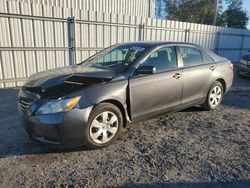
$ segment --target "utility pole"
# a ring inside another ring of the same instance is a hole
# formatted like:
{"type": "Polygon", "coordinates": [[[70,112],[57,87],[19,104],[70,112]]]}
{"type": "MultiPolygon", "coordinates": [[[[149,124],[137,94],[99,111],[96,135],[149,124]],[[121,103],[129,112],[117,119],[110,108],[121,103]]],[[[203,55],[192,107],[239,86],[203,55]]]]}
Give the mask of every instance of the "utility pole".
{"type": "Polygon", "coordinates": [[[219,1],[218,3],[219,0],[215,0],[216,5],[215,10],[214,18],[213,23],[214,27],[216,24],[217,17],[218,11],[218,5],[219,1]]]}
{"type": "Polygon", "coordinates": [[[148,17],[153,18],[155,17],[155,0],[148,0],[147,3],[148,4],[147,9],[148,9],[147,12],[148,17]]]}

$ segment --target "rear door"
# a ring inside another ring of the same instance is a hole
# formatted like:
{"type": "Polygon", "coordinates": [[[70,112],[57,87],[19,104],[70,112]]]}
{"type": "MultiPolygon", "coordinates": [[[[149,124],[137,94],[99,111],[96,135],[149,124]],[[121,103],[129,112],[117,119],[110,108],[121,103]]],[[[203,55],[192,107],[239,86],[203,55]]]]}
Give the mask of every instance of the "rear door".
{"type": "Polygon", "coordinates": [[[198,48],[194,46],[185,46],[180,45],[179,47],[178,45],[178,51],[180,55],[182,58],[182,65],[183,67],[182,71],[183,79],[183,85],[182,100],[181,104],[184,105],[199,103],[206,97],[207,92],[211,85],[213,81],[214,77],[216,77],[217,71],[217,66],[216,64],[210,56],[198,48]]]}
{"type": "Polygon", "coordinates": [[[151,53],[141,66],[146,65],[150,65],[156,67],[156,73],[148,75],[136,75],[132,76],[129,80],[129,91],[130,95],[131,115],[133,120],[142,117],[142,116],[153,115],[165,110],[180,106],[182,86],[181,70],[179,70],[177,60],[176,54],[176,50],[174,46],[166,46],[168,47],[163,47],[151,53]]]}

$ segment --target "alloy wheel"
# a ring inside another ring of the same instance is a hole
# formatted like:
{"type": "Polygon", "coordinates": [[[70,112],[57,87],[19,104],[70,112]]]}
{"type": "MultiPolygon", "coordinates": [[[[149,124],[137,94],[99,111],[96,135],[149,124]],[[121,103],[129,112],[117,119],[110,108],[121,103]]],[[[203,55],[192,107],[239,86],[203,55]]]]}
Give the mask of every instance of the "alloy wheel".
{"type": "Polygon", "coordinates": [[[217,86],[215,86],[211,91],[209,97],[209,104],[213,107],[217,106],[220,102],[222,97],[222,91],[221,87],[217,86]]]}
{"type": "Polygon", "coordinates": [[[91,124],[90,129],[90,136],[93,141],[98,144],[103,144],[108,142],[113,138],[116,133],[118,129],[118,119],[116,115],[112,112],[108,111],[104,111],[95,117],[91,124]]]}

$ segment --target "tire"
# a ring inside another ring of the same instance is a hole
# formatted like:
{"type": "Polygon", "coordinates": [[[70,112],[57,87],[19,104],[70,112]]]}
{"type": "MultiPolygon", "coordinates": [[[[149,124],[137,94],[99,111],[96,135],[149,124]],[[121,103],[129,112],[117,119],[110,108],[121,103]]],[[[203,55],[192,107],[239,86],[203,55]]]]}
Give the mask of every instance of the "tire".
{"type": "Polygon", "coordinates": [[[203,105],[201,106],[205,109],[208,110],[212,110],[218,107],[222,100],[223,99],[224,91],[223,87],[221,83],[217,81],[215,81],[208,91],[206,99],[203,105]]]}
{"type": "Polygon", "coordinates": [[[97,149],[105,147],[113,143],[118,137],[123,127],[123,117],[121,112],[119,108],[116,106],[112,104],[108,103],[101,103],[95,107],[92,111],[89,118],[87,125],[84,130],[84,140],[85,146],[89,148],[90,149],[97,149]]]}
{"type": "Polygon", "coordinates": [[[245,79],[245,76],[240,74],[241,73],[237,72],[238,78],[243,79],[245,79]]]}

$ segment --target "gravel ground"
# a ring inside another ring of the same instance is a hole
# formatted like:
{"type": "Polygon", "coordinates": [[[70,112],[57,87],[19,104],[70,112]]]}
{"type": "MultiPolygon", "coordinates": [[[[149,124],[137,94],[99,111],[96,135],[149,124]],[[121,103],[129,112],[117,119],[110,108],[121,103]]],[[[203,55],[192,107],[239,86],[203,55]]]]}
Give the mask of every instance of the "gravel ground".
{"type": "Polygon", "coordinates": [[[42,144],[29,140],[20,123],[16,108],[18,89],[0,89],[0,101],[1,105],[0,116],[0,187],[84,187],[123,186],[127,187],[154,186],[161,187],[167,185],[174,187],[190,187],[216,186],[218,182],[235,182],[235,187],[250,187],[250,152],[249,148],[250,140],[250,80],[235,78],[233,88],[225,97],[221,106],[213,111],[204,111],[197,107],[178,112],[165,115],[128,127],[117,142],[109,147],[98,150],[87,150],[83,148],[64,150],[50,145],[42,144]]]}

